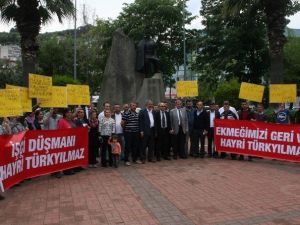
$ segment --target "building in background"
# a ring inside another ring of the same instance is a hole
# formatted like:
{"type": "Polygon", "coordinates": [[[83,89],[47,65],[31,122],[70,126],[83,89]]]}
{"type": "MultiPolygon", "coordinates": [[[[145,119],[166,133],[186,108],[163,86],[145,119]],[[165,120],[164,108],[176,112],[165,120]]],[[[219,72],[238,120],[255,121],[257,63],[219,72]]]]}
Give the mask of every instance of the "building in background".
{"type": "Polygon", "coordinates": [[[10,64],[16,64],[17,61],[21,60],[21,48],[17,45],[3,45],[1,46],[0,47],[0,60],[3,60],[9,63],[10,64]]]}

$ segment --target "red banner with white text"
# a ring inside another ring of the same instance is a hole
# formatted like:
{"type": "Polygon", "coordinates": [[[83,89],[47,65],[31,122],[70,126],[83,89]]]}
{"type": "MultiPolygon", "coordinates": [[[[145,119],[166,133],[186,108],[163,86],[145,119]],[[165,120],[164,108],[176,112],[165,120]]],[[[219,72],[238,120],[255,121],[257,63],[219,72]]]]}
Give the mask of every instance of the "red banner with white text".
{"type": "Polygon", "coordinates": [[[285,125],[251,121],[229,120],[215,120],[215,144],[217,152],[224,152],[268,158],[289,161],[296,162],[300,162],[300,125],[285,125]]]}
{"type": "Polygon", "coordinates": [[[73,129],[38,131],[26,131],[13,135],[0,135],[0,190],[4,191],[23,180],[30,178],[53,173],[59,171],[81,166],[86,166],[88,163],[88,128],[75,128],[73,129]]]}

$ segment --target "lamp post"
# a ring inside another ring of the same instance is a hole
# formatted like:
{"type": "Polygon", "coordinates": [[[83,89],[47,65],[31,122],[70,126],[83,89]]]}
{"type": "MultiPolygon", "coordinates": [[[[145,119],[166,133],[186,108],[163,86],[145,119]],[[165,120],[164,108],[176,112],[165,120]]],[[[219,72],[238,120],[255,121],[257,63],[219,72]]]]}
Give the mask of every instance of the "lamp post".
{"type": "Polygon", "coordinates": [[[183,51],[184,58],[183,63],[184,61],[184,80],[186,80],[186,63],[187,65],[186,58],[186,39],[185,24],[185,0],[183,0],[183,49],[184,53],[183,51]]]}
{"type": "Polygon", "coordinates": [[[74,14],[74,57],[73,68],[74,66],[73,71],[74,69],[73,73],[73,77],[75,81],[77,78],[77,0],[74,0],[75,11],[74,14]]]}

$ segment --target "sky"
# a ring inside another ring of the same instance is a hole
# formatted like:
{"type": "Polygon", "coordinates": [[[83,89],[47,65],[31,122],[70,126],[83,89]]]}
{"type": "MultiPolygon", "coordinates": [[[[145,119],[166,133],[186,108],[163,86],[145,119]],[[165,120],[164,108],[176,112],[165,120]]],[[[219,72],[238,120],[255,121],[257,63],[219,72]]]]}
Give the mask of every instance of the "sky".
{"type": "MultiPolygon", "coordinates": [[[[104,18],[102,19],[112,18],[113,19],[117,17],[122,10],[123,3],[131,3],[135,1],[133,0],[77,0],[78,11],[77,15],[78,19],[78,26],[83,25],[83,5],[85,5],[86,12],[87,18],[88,23],[93,23],[94,20],[98,18],[104,18]]],[[[74,25],[74,21],[71,19],[65,19],[61,25],[56,18],[53,21],[43,26],[41,31],[42,33],[62,30],[69,29],[73,29],[74,25]]],[[[187,3],[188,10],[194,15],[198,16],[198,18],[192,22],[191,26],[187,26],[187,28],[201,28],[201,17],[199,16],[199,12],[201,5],[200,0],[189,0],[187,3]]],[[[289,18],[290,20],[288,27],[292,28],[296,28],[300,29],[300,12],[289,18]]],[[[14,25],[13,23],[9,24],[8,25],[0,22],[0,32],[4,31],[8,32],[14,25]]]]}

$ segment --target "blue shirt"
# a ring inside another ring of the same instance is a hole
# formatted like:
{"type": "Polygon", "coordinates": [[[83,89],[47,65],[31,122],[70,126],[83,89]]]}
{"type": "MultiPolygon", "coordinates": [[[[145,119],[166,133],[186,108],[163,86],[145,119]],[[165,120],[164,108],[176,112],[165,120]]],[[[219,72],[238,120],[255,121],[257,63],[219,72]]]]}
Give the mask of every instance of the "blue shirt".
{"type": "Polygon", "coordinates": [[[282,110],[284,111],[278,111],[276,115],[276,123],[284,124],[288,124],[289,120],[288,119],[289,115],[289,111],[286,109],[282,110]]]}

